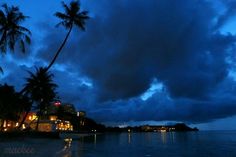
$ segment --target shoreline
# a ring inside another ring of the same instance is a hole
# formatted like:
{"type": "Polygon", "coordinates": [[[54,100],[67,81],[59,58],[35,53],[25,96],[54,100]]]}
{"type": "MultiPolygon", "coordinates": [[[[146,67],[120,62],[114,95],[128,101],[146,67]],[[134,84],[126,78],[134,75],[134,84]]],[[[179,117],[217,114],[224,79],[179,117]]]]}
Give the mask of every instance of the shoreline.
{"type": "MultiPolygon", "coordinates": [[[[16,139],[23,138],[42,139],[63,139],[70,138],[76,140],[85,137],[87,137],[95,135],[107,134],[111,134],[116,133],[116,134],[125,133],[129,134],[136,133],[163,133],[163,132],[144,131],[137,131],[127,132],[121,131],[99,132],[95,133],[87,132],[45,132],[31,131],[27,132],[21,131],[14,131],[10,132],[0,132],[0,139],[16,139]]],[[[197,131],[169,131],[164,133],[171,133],[175,132],[179,133],[184,132],[182,133],[191,132],[199,132],[197,131]]]]}

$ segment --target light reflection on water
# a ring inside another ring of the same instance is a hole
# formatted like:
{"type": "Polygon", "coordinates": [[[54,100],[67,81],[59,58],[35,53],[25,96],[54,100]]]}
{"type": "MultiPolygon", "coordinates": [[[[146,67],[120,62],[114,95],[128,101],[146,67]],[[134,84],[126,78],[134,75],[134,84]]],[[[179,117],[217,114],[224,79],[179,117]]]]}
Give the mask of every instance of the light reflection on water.
{"type": "Polygon", "coordinates": [[[64,138],[65,145],[64,143],[64,148],[61,150],[57,152],[56,151],[56,156],[61,157],[72,157],[72,149],[71,151],[72,138],[66,138],[65,140],[64,138]]]}
{"type": "Polygon", "coordinates": [[[128,133],[128,144],[131,144],[131,133],[128,133]]]}
{"type": "Polygon", "coordinates": [[[132,133],[110,134],[96,134],[89,137],[84,137],[79,140],[73,140],[69,138],[62,140],[40,139],[27,139],[16,141],[15,140],[9,141],[0,141],[0,157],[24,156],[45,157],[49,156],[52,157],[148,157],[155,157],[159,156],[166,157],[236,157],[236,132],[203,132],[176,133],[172,132],[162,133],[132,133]],[[26,148],[30,148],[33,150],[33,154],[12,154],[5,151],[9,148],[23,148],[22,145],[26,148]]]}

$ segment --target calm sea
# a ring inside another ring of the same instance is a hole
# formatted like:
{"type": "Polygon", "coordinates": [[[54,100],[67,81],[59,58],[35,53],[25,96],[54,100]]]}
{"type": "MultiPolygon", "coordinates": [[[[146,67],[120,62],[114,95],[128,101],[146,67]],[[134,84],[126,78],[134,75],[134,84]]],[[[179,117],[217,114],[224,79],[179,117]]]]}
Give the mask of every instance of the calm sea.
{"type": "Polygon", "coordinates": [[[73,140],[69,139],[59,140],[31,139],[8,140],[0,141],[0,157],[28,156],[41,157],[236,157],[236,131],[200,131],[198,132],[185,132],[175,133],[171,132],[167,133],[132,133],[110,134],[101,134],[82,138],[79,140],[73,140]]]}

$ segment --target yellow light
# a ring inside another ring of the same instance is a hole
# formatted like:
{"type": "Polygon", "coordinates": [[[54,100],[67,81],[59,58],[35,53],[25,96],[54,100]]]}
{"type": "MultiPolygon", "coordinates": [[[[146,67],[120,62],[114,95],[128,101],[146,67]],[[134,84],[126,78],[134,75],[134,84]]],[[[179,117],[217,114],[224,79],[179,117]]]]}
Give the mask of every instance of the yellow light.
{"type": "Polygon", "coordinates": [[[56,121],[57,117],[55,116],[50,116],[50,120],[52,121],[56,121]]]}
{"type": "Polygon", "coordinates": [[[23,130],[24,129],[26,128],[24,123],[22,126],[23,130]]]}
{"type": "Polygon", "coordinates": [[[6,125],[9,127],[12,125],[9,123],[6,125]]]}
{"type": "Polygon", "coordinates": [[[4,121],[3,127],[6,127],[6,121],[4,121]]]}
{"type": "Polygon", "coordinates": [[[5,128],[4,131],[7,131],[7,128],[5,128]]]}
{"type": "Polygon", "coordinates": [[[35,115],[33,115],[32,118],[32,120],[36,120],[38,117],[35,115]]]}
{"type": "Polygon", "coordinates": [[[18,121],[16,124],[16,127],[20,126],[19,125],[18,121]]]}
{"type": "Polygon", "coordinates": [[[72,140],[72,138],[67,138],[63,140],[66,142],[71,142],[72,140]]]}
{"type": "Polygon", "coordinates": [[[28,119],[31,120],[32,120],[32,117],[30,115],[28,119]]]}

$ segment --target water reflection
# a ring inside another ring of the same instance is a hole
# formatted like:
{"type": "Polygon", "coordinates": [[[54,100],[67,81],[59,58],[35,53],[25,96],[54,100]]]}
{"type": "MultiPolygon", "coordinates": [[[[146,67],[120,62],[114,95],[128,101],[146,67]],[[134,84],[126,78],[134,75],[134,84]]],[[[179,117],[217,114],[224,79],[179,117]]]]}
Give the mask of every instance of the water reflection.
{"type": "Polygon", "coordinates": [[[72,138],[67,138],[65,139],[64,140],[64,145],[63,149],[57,152],[56,155],[58,157],[72,157],[71,145],[72,143],[72,138]]]}
{"type": "Polygon", "coordinates": [[[175,139],[176,141],[175,136],[175,132],[171,132],[170,135],[172,144],[173,143],[175,143],[175,139]]]}
{"type": "Polygon", "coordinates": [[[131,133],[128,133],[128,143],[131,144],[131,133]]]}
{"type": "Polygon", "coordinates": [[[166,137],[167,139],[167,133],[165,132],[161,132],[161,137],[163,145],[164,143],[165,145],[167,141],[166,137]]]}
{"type": "Polygon", "coordinates": [[[95,133],[94,135],[94,143],[96,146],[97,139],[97,135],[95,133]]]}
{"type": "Polygon", "coordinates": [[[149,132],[147,133],[145,133],[145,141],[148,143],[150,143],[152,139],[151,135],[153,135],[149,132]]]}
{"type": "Polygon", "coordinates": [[[72,139],[73,138],[68,138],[64,139],[65,144],[64,149],[69,149],[71,147],[72,139]]]}

